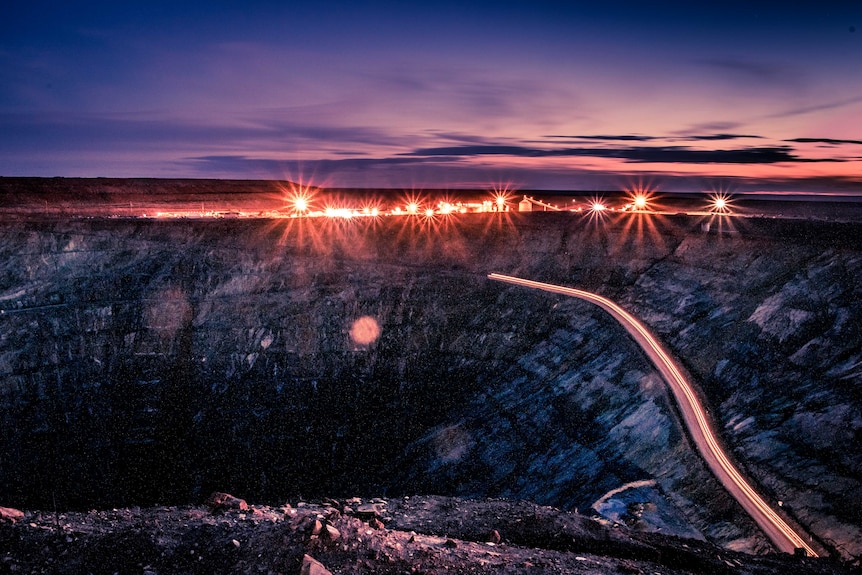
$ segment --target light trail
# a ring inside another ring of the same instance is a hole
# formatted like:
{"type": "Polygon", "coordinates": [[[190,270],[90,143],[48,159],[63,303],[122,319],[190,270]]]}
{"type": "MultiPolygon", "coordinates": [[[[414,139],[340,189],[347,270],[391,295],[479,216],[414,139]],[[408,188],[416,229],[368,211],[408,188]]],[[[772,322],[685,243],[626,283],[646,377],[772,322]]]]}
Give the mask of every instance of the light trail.
{"type": "Polygon", "coordinates": [[[731,462],[715,436],[704,410],[692,388],[670,356],[642,323],[611,300],[587,291],[493,273],[488,275],[489,279],[495,280],[583,299],[601,307],[619,322],[647,354],[668,384],[681,412],[682,418],[699,452],[713,473],[727,490],[741,505],[779,550],[793,554],[797,548],[802,548],[810,556],[817,557],[816,552],[752,487],[731,462]]]}

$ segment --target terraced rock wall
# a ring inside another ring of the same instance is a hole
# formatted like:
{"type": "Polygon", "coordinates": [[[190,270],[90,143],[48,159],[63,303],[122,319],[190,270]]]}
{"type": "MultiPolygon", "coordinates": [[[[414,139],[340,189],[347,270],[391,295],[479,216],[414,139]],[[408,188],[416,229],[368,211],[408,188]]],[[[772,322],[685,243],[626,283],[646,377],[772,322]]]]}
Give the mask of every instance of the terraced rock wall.
{"type": "Polygon", "coordinates": [[[848,556],[862,549],[860,351],[862,254],[853,225],[734,219],[709,225],[689,217],[617,216],[598,221],[572,214],[482,214],[453,221],[385,218],[381,221],[261,220],[203,221],[100,220],[8,222],[0,225],[0,424],[0,487],[5,503],[24,507],[133,505],[198,501],[217,488],[260,501],[300,495],[431,493],[512,497],[583,510],[600,501],[602,512],[635,527],[708,538],[739,549],[764,550],[766,542],[716,484],[691,450],[659,377],[620,328],[586,303],[490,282],[485,274],[499,272],[595,290],[621,302],[659,334],[700,384],[732,453],[768,493],[821,540],[848,556]],[[608,499],[604,494],[634,482],[638,487],[608,499]]]}

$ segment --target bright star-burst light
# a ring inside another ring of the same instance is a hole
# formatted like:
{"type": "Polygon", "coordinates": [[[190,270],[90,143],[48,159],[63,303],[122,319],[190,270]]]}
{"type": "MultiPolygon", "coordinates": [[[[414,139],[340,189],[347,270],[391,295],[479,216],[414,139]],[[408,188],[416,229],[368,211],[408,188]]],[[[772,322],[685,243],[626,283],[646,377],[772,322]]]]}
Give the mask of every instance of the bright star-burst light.
{"type": "Polygon", "coordinates": [[[287,203],[291,206],[294,213],[298,215],[305,215],[310,209],[311,205],[312,195],[306,186],[293,189],[287,198],[287,203]]]}
{"type": "Polygon", "coordinates": [[[496,192],[494,196],[494,204],[496,211],[501,212],[506,211],[507,204],[510,200],[510,196],[504,191],[500,192],[496,192]]]}
{"type": "Polygon", "coordinates": [[[653,211],[652,201],[654,198],[654,190],[644,184],[640,183],[632,187],[625,189],[628,201],[628,203],[623,209],[625,212],[627,210],[641,212],[653,211]]]}
{"type": "Polygon", "coordinates": [[[605,220],[608,216],[609,207],[604,198],[596,196],[589,199],[587,203],[586,215],[587,215],[591,221],[597,222],[605,220]]]}
{"type": "Polygon", "coordinates": [[[641,191],[631,192],[629,196],[630,202],[630,207],[631,211],[644,212],[652,211],[653,207],[651,204],[652,198],[652,193],[641,191]]]}
{"type": "Polygon", "coordinates": [[[718,192],[720,193],[713,193],[709,195],[710,201],[709,206],[709,211],[713,213],[724,214],[731,213],[731,200],[729,195],[724,193],[718,192]]]}

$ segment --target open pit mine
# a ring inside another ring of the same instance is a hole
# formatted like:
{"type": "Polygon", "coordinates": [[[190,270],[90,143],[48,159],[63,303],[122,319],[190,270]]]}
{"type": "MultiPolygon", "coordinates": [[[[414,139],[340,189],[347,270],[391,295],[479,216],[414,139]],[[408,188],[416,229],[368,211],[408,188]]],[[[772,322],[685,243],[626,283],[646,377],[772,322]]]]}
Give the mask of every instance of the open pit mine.
{"type": "Polygon", "coordinates": [[[695,448],[663,377],[625,330],[604,311],[582,300],[493,281],[487,275],[498,273],[587,290],[615,301],[652,331],[694,383],[720,441],[739,470],[818,554],[852,562],[862,556],[862,237],[858,223],[737,217],[713,226],[696,216],[631,213],[586,214],[513,210],[448,217],[354,218],[134,218],[6,217],[0,224],[0,503],[18,509],[77,510],[200,504],[215,490],[274,506],[290,499],[426,496],[525,501],[581,514],[618,529],[682,537],[756,555],[773,552],[772,543],[715,478],[695,448]]]}

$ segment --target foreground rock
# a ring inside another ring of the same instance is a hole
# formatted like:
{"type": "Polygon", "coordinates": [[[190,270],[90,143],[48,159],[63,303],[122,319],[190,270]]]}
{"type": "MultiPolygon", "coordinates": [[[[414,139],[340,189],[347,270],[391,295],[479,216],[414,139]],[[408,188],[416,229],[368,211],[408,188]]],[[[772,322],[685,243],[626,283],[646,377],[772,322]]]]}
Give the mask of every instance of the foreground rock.
{"type": "Polygon", "coordinates": [[[20,523],[0,523],[0,573],[146,573],[150,575],[169,573],[274,573],[318,575],[364,573],[386,574],[499,573],[670,574],[842,575],[852,573],[850,566],[827,560],[778,555],[754,556],[722,549],[702,541],[640,533],[583,516],[529,503],[497,500],[474,501],[430,496],[374,501],[380,518],[358,510],[365,503],[327,501],[321,504],[299,503],[294,507],[250,506],[250,510],[216,514],[203,507],[164,507],[61,514],[26,512],[20,523]],[[380,521],[386,528],[373,529],[368,521],[380,521]]]}
{"type": "Polygon", "coordinates": [[[25,514],[21,511],[13,508],[0,507],[0,521],[8,521],[14,523],[23,518],[25,514]]]}
{"type": "Polygon", "coordinates": [[[205,504],[213,511],[238,510],[248,510],[249,508],[246,501],[229,494],[220,492],[215,492],[210,495],[205,504]]]}
{"type": "Polygon", "coordinates": [[[331,575],[331,572],[327,570],[323,564],[309,556],[305,555],[301,566],[300,575],[331,575]]]}

